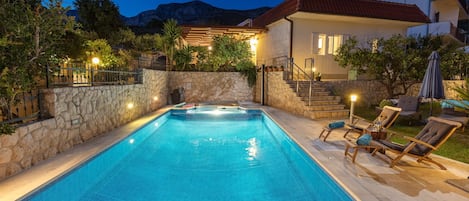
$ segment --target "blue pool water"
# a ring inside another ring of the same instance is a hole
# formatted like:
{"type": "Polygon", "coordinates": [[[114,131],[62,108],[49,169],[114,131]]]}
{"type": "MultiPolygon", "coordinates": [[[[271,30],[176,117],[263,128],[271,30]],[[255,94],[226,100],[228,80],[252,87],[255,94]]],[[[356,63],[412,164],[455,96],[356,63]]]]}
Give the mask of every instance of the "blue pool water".
{"type": "Polygon", "coordinates": [[[271,201],[278,200],[286,201],[317,200],[353,200],[350,196],[335,182],[306,154],[267,116],[258,110],[222,109],[209,109],[173,110],[168,112],[84,164],[26,198],[24,200],[86,200],[93,201],[104,200],[108,201],[137,200],[189,201],[210,200],[219,201],[230,200],[237,201],[250,200],[271,201]]]}

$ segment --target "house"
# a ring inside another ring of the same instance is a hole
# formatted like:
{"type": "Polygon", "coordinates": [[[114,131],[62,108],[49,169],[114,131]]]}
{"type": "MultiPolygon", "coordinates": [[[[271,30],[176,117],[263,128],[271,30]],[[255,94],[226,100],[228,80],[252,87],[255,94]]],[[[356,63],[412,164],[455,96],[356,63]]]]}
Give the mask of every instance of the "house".
{"type": "MultiPolygon", "coordinates": [[[[468,26],[469,0],[385,0],[381,1],[373,0],[286,0],[257,18],[244,21],[239,27],[204,27],[192,26],[184,27],[184,37],[192,45],[199,45],[208,46],[212,36],[222,34],[239,34],[243,36],[252,38],[250,43],[255,44],[253,61],[258,65],[282,65],[287,60],[292,59],[295,65],[311,76],[321,73],[322,80],[353,80],[359,77],[354,70],[340,67],[334,60],[335,52],[349,37],[355,36],[362,45],[371,46],[368,42],[380,38],[387,38],[397,34],[412,36],[442,35],[447,39],[460,43],[461,45],[469,43],[469,38],[466,32],[457,25],[466,19],[464,26],[468,26]]],[[[469,27],[465,27],[468,31],[469,27]]]]}
{"type": "Polygon", "coordinates": [[[429,17],[430,21],[429,23],[408,28],[407,35],[417,36],[418,35],[441,35],[445,38],[465,45],[469,44],[469,37],[468,33],[469,29],[469,25],[467,21],[469,20],[469,0],[388,0],[388,1],[400,3],[413,4],[417,5],[425,15],[429,17]]]}
{"type": "Polygon", "coordinates": [[[418,6],[393,2],[365,0],[287,0],[253,20],[253,27],[265,27],[267,31],[257,35],[258,43],[256,58],[257,64],[276,65],[276,61],[280,58],[293,58],[294,63],[308,74],[321,73],[323,79],[357,79],[357,74],[353,71],[340,67],[334,60],[334,54],[347,38],[354,36],[364,45],[368,45],[367,41],[380,38],[386,38],[396,34],[406,35],[408,28],[424,25],[431,21],[418,6]]]}

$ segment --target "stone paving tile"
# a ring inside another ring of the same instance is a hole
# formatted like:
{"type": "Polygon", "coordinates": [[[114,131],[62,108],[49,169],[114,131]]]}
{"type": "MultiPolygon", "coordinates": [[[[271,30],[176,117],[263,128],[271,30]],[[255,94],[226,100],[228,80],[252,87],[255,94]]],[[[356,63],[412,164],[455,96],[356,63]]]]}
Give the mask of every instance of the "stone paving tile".
{"type": "MultiPolygon", "coordinates": [[[[282,110],[250,103],[244,103],[243,107],[260,107],[265,111],[296,141],[323,167],[358,200],[379,200],[383,201],[392,200],[449,200],[469,201],[469,193],[446,183],[446,179],[460,179],[469,177],[469,165],[441,157],[435,157],[448,167],[448,171],[440,170],[437,166],[416,163],[414,159],[406,158],[393,168],[389,168],[387,163],[379,157],[374,157],[367,153],[362,151],[358,155],[355,163],[344,156],[344,144],[342,136],[344,131],[334,130],[326,142],[318,139],[319,134],[328,121],[320,120],[313,120],[291,114],[282,110]]],[[[132,130],[166,111],[167,107],[143,118],[90,141],[74,148],[40,164],[21,174],[0,182],[0,200],[14,200],[58,175],[68,168],[72,167],[96,153],[98,149],[104,149],[113,143],[129,134],[132,130]]]]}

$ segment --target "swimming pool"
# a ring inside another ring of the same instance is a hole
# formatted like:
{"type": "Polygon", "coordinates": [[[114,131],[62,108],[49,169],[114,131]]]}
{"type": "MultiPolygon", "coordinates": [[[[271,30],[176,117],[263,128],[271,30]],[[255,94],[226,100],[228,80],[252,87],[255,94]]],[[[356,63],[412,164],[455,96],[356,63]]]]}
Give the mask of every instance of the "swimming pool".
{"type": "Polygon", "coordinates": [[[171,110],[148,124],[118,143],[72,171],[29,196],[24,200],[195,200],[353,200],[350,196],[298,147],[266,114],[259,110],[245,110],[237,108],[204,107],[190,110],[171,110]]]}

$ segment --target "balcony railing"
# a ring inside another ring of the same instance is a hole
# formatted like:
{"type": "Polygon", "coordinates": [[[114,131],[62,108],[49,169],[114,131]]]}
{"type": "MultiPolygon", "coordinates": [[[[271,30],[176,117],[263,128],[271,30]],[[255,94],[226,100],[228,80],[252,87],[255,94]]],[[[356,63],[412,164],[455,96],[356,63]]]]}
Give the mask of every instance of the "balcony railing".
{"type": "Polygon", "coordinates": [[[98,67],[89,65],[85,65],[83,66],[61,67],[48,67],[47,74],[47,87],[74,86],[88,86],[105,85],[128,84],[138,84],[142,83],[142,70],[130,71],[122,71],[110,69],[99,69],[98,67]]]}
{"type": "Polygon", "coordinates": [[[412,35],[416,36],[420,35],[423,36],[427,35],[427,33],[431,35],[450,35],[454,37],[456,39],[466,44],[469,42],[466,38],[468,38],[463,34],[461,33],[460,29],[455,26],[450,22],[438,22],[436,23],[432,23],[418,26],[410,27],[408,30],[407,35],[412,35]]]}

